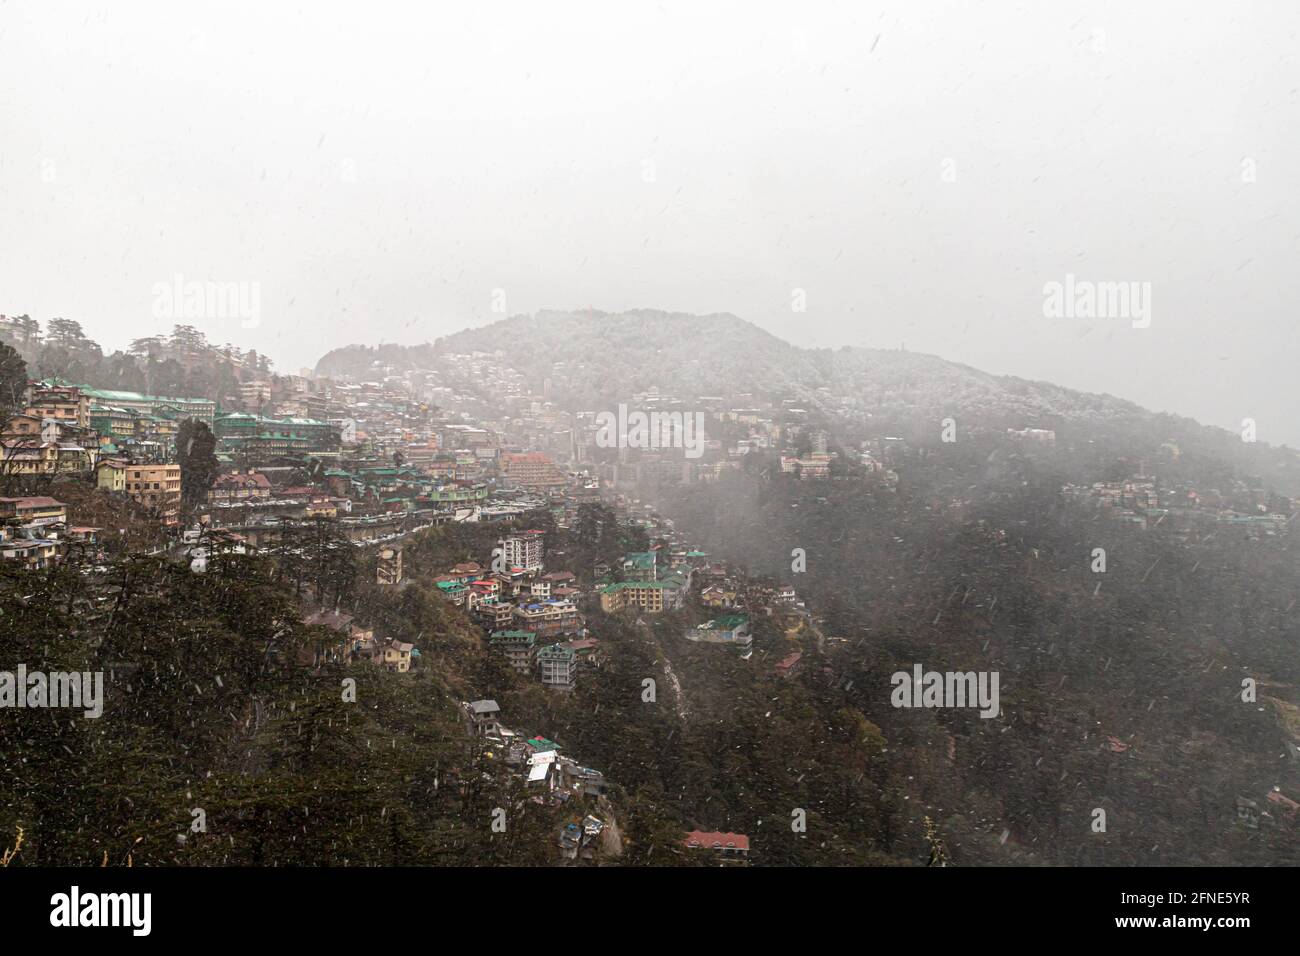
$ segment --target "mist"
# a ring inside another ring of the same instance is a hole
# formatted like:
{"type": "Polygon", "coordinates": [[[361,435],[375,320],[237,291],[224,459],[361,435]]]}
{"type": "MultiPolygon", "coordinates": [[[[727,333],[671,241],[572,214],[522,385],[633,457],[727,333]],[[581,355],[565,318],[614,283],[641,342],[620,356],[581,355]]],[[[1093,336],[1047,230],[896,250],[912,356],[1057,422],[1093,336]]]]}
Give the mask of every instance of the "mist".
{"type": "Polygon", "coordinates": [[[0,312],[76,319],[108,351],[181,322],[271,356],[281,372],[312,365],[328,349],[353,342],[417,343],[512,314],[554,309],[732,312],[804,347],[868,346],[930,352],[986,370],[1112,394],[1230,428],[1254,418],[1260,442],[1300,444],[1295,405],[1299,133],[1294,117],[1300,69],[1277,39],[1294,36],[1300,12],[1284,5],[1068,4],[805,5],[661,3],[635,6],[498,4],[478,11],[322,2],[283,10],[238,1],[209,12],[148,3],[106,11],[80,4],[7,3],[0,7],[0,312]],[[1045,315],[1046,285],[1074,282],[1149,284],[1149,319],[1045,315]],[[258,316],[176,315],[157,307],[158,286],[182,281],[242,283],[258,290],[258,316]]]}

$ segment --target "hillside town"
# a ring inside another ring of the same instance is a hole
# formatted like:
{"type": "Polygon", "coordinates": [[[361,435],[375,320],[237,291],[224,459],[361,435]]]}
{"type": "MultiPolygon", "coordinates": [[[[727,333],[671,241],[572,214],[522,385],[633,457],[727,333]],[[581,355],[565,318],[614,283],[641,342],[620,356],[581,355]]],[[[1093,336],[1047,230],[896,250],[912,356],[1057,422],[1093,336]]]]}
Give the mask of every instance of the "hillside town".
{"type": "MultiPolygon", "coordinates": [[[[540,381],[524,377],[498,352],[443,353],[430,368],[400,370],[376,361],[366,377],[271,373],[265,362],[211,349],[178,327],[182,371],[220,360],[230,377],[219,400],[127,390],[57,376],[27,380],[1,431],[0,559],[37,572],[74,558],[95,581],[142,545],[130,536],[149,530],[147,551],[204,575],[229,555],[264,555],[284,564],[329,563],[331,549],[349,548],[365,558],[374,585],[398,593],[413,581],[405,549],[431,529],[460,526],[490,529],[480,551],[419,578],[478,628],[481,644],[514,673],[550,693],[569,695],[605,663],[605,637],[590,618],[616,616],[643,628],[665,615],[678,622],[677,639],[751,662],[757,621],[786,636],[776,658],[760,665],[776,679],[793,679],[816,658],[822,683],[835,680],[824,653],[845,641],[808,607],[790,578],[774,581],[712,556],[652,504],[663,489],[714,483],[762,464],[761,477],[815,490],[847,483],[893,497],[911,471],[933,459],[935,449],[888,431],[836,430],[819,402],[763,400],[751,393],[679,396],[654,388],[632,394],[611,433],[608,411],[566,412],[551,397],[571,373],[561,365],[540,381]],[[534,521],[568,533],[594,503],[612,508],[619,525],[643,534],[644,546],[591,566],[575,564],[534,521]]],[[[1177,476],[1178,447],[1168,441],[1156,461],[1136,463],[1130,475],[1086,485],[1063,485],[1061,502],[1141,532],[1158,526],[1191,548],[1226,526],[1255,539],[1286,536],[1296,514],[1293,503],[1238,478],[1214,488],[1177,476]]],[[[606,777],[552,740],[545,726],[520,729],[492,698],[459,701],[467,735],[540,805],[581,808],[556,834],[556,851],[564,862],[617,859],[622,843],[606,777]]],[[[374,667],[403,676],[422,668],[422,648],[356,617],[345,585],[301,587],[302,622],[328,635],[300,658],[302,666],[374,667]]],[[[1027,460],[1059,451],[1056,431],[1029,426],[966,430],[965,437],[1027,460]]],[[[748,862],[751,838],[741,833],[696,830],[682,836],[682,848],[711,850],[721,864],[748,862]]],[[[928,506],[960,516],[970,503],[958,495],[928,506]]],[[[14,322],[0,317],[0,334],[16,335],[14,322]]]]}
{"type": "MultiPolygon", "coordinates": [[[[787,448],[781,469],[805,480],[828,476],[827,434],[799,426],[779,427],[745,395],[732,402],[712,398],[711,427],[734,438],[709,440],[710,460],[698,466],[671,449],[645,455],[625,448],[615,461],[594,461],[600,442],[594,415],[563,416],[544,399],[545,383],[535,393],[486,355],[449,356],[449,361],[505,398],[497,415],[475,417],[466,407],[482,403],[427,372],[356,382],[295,375],[240,380],[237,402],[157,395],[52,378],[29,380],[3,428],[0,558],[36,572],[73,558],[97,581],[130,552],[124,528],[90,523],[112,501],[132,509],[115,515],[156,533],[151,551],[204,575],[222,556],[303,554],[303,537],[320,528],[373,560],[375,584],[397,591],[409,583],[403,545],[429,528],[457,524],[502,526],[491,550],[432,575],[436,592],[480,627],[483,643],[515,672],[556,693],[571,692],[602,659],[601,635],[588,627],[587,608],[640,621],[696,605],[703,619],[682,629],[682,640],[733,648],[743,661],[751,657],[751,617],[760,614],[795,630],[816,625],[792,586],[759,583],[692,544],[671,523],[632,495],[645,475],[709,482],[757,447],[787,448]],[[596,567],[576,568],[549,554],[545,532],[522,525],[529,515],[547,514],[559,528],[570,529],[584,503],[610,503],[620,523],[644,532],[648,547],[596,567]],[[212,455],[203,464],[184,447],[209,436],[212,455]],[[191,471],[200,471],[200,494],[187,498],[182,487],[191,471]]],[[[619,843],[602,772],[581,765],[542,733],[511,730],[493,699],[462,702],[467,730],[541,801],[556,804],[578,794],[602,800],[603,809],[563,828],[556,840],[562,860],[590,860],[597,844],[616,857],[619,843]]],[[[421,649],[362,623],[340,600],[305,594],[302,621],[334,637],[317,643],[302,665],[373,666],[401,676],[421,667],[421,649]]],[[[747,836],[694,830],[681,845],[715,851],[720,862],[745,862],[750,852],[747,836]]],[[[778,677],[795,674],[801,654],[795,650],[775,666],[778,677]]],[[[681,403],[650,392],[634,398],[670,410],[681,403]]],[[[884,471],[865,450],[860,462],[884,471]]]]}

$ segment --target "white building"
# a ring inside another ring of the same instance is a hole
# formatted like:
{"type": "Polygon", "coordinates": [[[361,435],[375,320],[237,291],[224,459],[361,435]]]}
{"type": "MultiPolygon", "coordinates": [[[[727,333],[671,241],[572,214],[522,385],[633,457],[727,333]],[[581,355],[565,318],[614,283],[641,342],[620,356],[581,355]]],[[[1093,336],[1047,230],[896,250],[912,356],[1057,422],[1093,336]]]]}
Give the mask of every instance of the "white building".
{"type": "Polygon", "coordinates": [[[576,685],[577,667],[577,655],[573,649],[557,644],[542,649],[537,656],[542,684],[547,687],[571,691],[576,685]]]}
{"type": "Polygon", "coordinates": [[[540,531],[528,531],[521,534],[505,538],[502,542],[503,555],[507,568],[519,568],[527,572],[542,570],[544,553],[544,533],[540,531]]]}

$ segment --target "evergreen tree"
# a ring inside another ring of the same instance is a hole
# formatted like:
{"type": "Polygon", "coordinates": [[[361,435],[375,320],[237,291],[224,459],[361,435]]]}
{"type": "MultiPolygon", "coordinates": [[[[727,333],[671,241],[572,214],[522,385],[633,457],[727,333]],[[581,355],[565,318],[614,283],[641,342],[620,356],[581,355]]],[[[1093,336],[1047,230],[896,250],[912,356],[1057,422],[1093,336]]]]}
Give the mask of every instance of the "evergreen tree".
{"type": "Polygon", "coordinates": [[[193,509],[203,502],[219,471],[219,463],[215,453],[216,439],[207,424],[194,419],[186,419],[180,426],[177,433],[177,460],[181,467],[182,501],[186,508],[193,509]]]}

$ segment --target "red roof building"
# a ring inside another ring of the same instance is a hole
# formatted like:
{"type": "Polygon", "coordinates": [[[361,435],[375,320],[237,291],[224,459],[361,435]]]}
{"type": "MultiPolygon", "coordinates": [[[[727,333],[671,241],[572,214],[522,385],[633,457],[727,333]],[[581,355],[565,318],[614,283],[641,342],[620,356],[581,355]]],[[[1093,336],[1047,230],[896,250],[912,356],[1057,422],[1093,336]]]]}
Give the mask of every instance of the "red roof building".
{"type": "Polygon", "coordinates": [[[686,834],[683,845],[689,849],[711,849],[727,859],[742,859],[747,857],[749,850],[749,839],[746,835],[727,832],[692,831],[686,834]]]}
{"type": "Polygon", "coordinates": [[[802,656],[802,651],[795,651],[787,656],[774,667],[777,675],[783,678],[788,678],[796,671],[802,656]]]}

